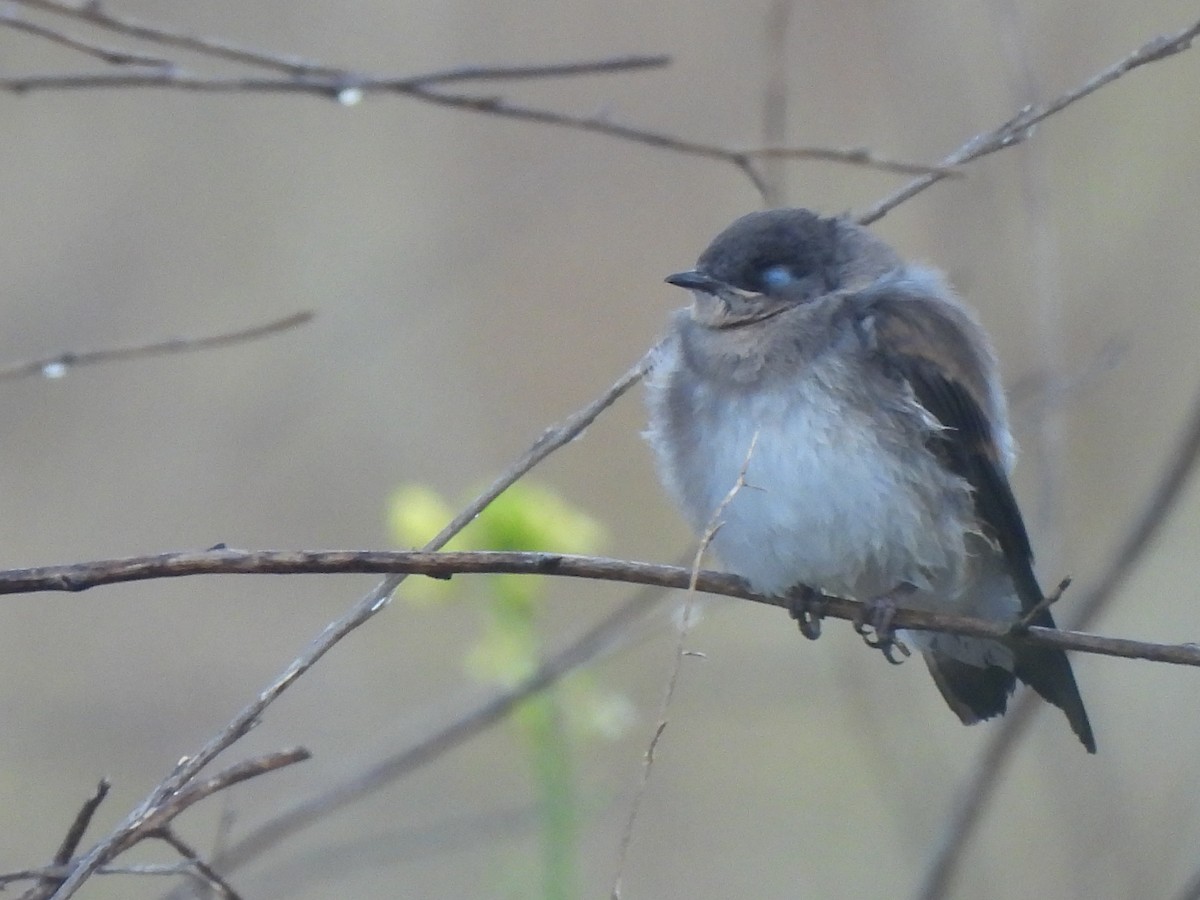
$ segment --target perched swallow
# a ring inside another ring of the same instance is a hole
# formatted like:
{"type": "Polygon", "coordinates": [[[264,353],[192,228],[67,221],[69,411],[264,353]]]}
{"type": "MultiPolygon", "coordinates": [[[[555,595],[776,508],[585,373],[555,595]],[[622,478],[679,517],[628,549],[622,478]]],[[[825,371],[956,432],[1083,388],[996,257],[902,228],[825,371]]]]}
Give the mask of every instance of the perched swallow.
{"type": "MultiPolygon", "coordinates": [[[[1043,602],[1028,535],[1007,477],[1016,458],[995,356],[983,328],[936,271],[904,262],[881,240],[846,218],[826,218],[804,209],[779,209],[745,215],[717,236],[692,268],[665,279],[692,292],[692,305],[677,312],[647,380],[648,434],[664,484],[698,534],[705,530],[743,471],[746,485],[722,509],[711,547],[724,566],[764,594],[789,597],[803,628],[810,613],[804,589],[866,601],[887,645],[887,610],[905,606],[1013,623],[1043,602]]],[[[903,636],[920,650],[944,699],[966,725],[1002,714],[1018,679],[1061,710],[1088,752],[1095,752],[1094,736],[1065,652],[1022,642],[910,631],[903,636]]],[[[1030,623],[1053,628],[1050,610],[1042,608],[1030,623]]]]}

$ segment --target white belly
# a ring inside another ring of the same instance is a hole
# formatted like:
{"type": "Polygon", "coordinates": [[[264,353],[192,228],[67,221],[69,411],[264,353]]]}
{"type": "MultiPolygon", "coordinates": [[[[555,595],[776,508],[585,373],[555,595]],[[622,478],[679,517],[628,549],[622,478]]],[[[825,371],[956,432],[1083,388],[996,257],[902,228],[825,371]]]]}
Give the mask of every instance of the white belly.
{"type": "Polygon", "coordinates": [[[909,421],[906,428],[881,428],[810,380],[788,393],[773,390],[744,392],[705,385],[690,392],[689,423],[676,420],[669,430],[660,415],[667,401],[661,385],[650,384],[652,423],[649,435],[667,485],[698,534],[707,529],[745,464],[746,484],[720,513],[712,548],[727,570],[743,576],[757,591],[777,595],[800,583],[831,593],[867,599],[906,583],[916,586],[931,606],[954,606],[966,554],[966,533],[974,524],[970,495],[963,481],[944,470],[925,448],[923,434],[909,421]]]}

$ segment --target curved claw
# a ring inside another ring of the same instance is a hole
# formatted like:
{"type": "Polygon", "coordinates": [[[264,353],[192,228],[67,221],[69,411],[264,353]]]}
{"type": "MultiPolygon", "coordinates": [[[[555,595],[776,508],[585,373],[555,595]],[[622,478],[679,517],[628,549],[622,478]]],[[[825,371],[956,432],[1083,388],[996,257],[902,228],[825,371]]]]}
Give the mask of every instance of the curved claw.
{"type": "Polygon", "coordinates": [[[796,620],[801,634],[810,640],[815,640],[821,635],[821,622],[825,608],[825,601],[819,593],[808,586],[799,585],[788,594],[786,606],[791,617],[796,620]]]}
{"type": "Polygon", "coordinates": [[[896,637],[892,624],[898,608],[896,597],[897,593],[907,593],[910,589],[904,586],[864,602],[853,623],[856,632],[862,636],[868,647],[879,650],[892,665],[900,665],[904,660],[895,656],[897,650],[905,657],[911,656],[911,652],[904,642],[896,637]]]}

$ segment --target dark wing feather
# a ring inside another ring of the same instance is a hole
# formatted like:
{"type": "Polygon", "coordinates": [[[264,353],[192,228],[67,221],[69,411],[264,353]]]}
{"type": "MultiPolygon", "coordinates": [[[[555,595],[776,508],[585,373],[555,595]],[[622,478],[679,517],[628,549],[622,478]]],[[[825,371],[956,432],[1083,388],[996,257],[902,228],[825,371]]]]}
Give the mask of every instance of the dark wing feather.
{"type": "MultiPolygon", "coordinates": [[[[984,337],[978,326],[961,311],[940,300],[908,294],[883,294],[859,309],[858,323],[887,373],[908,383],[918,403],[944,427],[931,438],[930,448],[947,468],[964,478],[973,490],[975,512],[985,533],[999,545],[1023,609],[1028,612],[1044,598],[1032,569],[1033,555],[1025,525],[1011,488],[987,412],[990,358],[981,356],[984,337]]],[[[1095,753],[1094,736],[1067,657],[1060,649],[1022,645],[1015,649],[1015,676],[1065,713],[1073,729],[1089,751],[1095,753]]],[[[964,722],[1004,712],[1011,681],[989,669],[978,670],[937,654],[927,660],[940,690],[964,722]]],[[[1034,625],[1056,627],[1047,608],[1033,618],[1034,625]]]]}
{"type": "Polygon", "coordinates": [[[918,403],[945,428],[931,438],[930,447],[947,468],[967,481],[973,491],[976,513],[984,532],[1000,546],[1025,612],[1041,602],[1042,594],[1032,570],[1033,554],[1023,519],[1004,470],[993,429],[985,412],[987,386],[985,360],[968,356],[973,351],[962,329],[975,327],[969,320],[955,321],[951,308],[939,301],[906,297],[881,300],[873,305],[870,318],[876,347],[888,348],[879,358],[889,373],[908,382],[918,403]]]}
{"type": "Polygon", "coordinates": [[[948,379],[935,363],[926,358],[904,355],[896,360],[896,370],[910,385],[918,402],[946,428],[932,438],[930,448],[951,471],[965,479],[972,488],[976,513],[985,531],[1001,548],[1024,611],[1028,611],[1041,602],[1043,596],[1032,569],[1033,554],[1027,531],[1014,495],[999,459],[991,428],[980,407],[962,383],[948,379]]]}

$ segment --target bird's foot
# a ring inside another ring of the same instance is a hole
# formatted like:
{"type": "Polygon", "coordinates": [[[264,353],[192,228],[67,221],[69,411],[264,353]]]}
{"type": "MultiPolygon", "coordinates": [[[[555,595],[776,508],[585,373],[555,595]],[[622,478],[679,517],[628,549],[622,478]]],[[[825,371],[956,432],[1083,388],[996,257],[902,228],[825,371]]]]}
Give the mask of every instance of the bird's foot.
{"type": "Polygon", "coordinates": [[[911,656],[911,651],[895,634],[892,623],[898,608],[898,598],[912,592],[913,588],[907,585],[903,585],[870,599],[862,603],[859,614],[854,619],[854,628],[868,646],[879,650],[891,664],[899,665],[904,659],[895,656],[897,651],[904,657],[911,656]]]}
{"type": "Polygon", "coordinates": [[[800,585],[791,590],[786,597],[786,607],[792,618],[796,620],[801,634],[810,640],[815,640],[821,635],[821,623],[826,607],[826,602],[823,596],[811,587],[800,585]]]}

